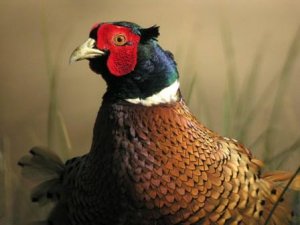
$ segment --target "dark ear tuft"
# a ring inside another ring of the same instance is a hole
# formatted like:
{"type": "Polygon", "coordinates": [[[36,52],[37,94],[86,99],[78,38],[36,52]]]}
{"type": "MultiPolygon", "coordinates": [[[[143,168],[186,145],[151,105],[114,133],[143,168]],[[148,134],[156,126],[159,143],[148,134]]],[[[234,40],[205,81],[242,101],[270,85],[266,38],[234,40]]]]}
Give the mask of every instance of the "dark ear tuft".
{"type": "Polygon", "coordinates": [[[148,27],[150,28],[140,29],[141,35],[141,42],[146,42],[148,40],[152,39],[156,40],[159,35],[159,26],[153,25],[155,26],[148,27]]]}

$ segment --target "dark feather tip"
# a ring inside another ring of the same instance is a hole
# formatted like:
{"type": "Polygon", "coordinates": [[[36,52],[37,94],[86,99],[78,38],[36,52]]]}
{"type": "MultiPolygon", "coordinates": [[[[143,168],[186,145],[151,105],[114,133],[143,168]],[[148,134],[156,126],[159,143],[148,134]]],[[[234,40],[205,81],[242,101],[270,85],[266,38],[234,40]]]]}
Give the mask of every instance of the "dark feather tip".
{"type": "Polygon", "coordinates": [[[32,197],[31,200],[33,202],[38,202],[40,200],[36,197],[32,197]]]}
{"type": "Polygon", "coordinates": [[[52,199],[53,198],[53,194],[49,192],[47,194],[47,198],[52,199]]]}
{"type": "Polygon", "coordinates": [[[24,167],[26,165],[24,164],[23,163],[19,161],[17,164],[19,166],[24,167]]]}
{"type": "Polygon", "coordinates": [[[142,29],[144,28],[140,29],[141,37],[141,41],[144,42],[148,40],[152,39],[156,40],[160,33],[159,32],[159,26],[154,25],[154,26],[148,28],[142,29]]]}
{"type": "Polygon", "coordinates": [[[29,151],[31,155],[32,154],[34,156],[38,154],[35,152],[35,148],[34,148],[29,151]]]}

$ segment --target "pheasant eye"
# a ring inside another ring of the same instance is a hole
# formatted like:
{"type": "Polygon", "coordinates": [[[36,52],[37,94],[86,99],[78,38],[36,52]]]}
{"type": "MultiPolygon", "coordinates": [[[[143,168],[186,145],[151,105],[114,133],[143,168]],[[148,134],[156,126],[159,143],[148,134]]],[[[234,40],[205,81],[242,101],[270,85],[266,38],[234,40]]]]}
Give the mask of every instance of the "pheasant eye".
{"type": "Polygon", "coordinates": [[[113,41],[115,45],[120,46],[125,45],[127,41],[125,36],[121,34],[119,34],[115,36],[114,37],[113,41]]]}

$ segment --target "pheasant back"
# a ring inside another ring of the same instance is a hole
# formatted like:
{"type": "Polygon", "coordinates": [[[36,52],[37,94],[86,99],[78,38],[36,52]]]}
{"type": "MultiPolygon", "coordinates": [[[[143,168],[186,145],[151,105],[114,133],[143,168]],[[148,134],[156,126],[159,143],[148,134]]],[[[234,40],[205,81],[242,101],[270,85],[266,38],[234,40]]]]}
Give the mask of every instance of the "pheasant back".
{"type": "MultiPolygon", "coordinates": [[[[112,130],[115,144],[113,160],[119,169],[118,176],[119,184],[131,198],[135,212],[142,216],[145,224],[154,221],[149,224],[263,224],[269,214],[273,204],[277,201],[282,189],[274,183],[263,179],[260,174],[261,162],[251,156],[250,152],[242,145],[232,139],[225,138],[211,131],[197,121],[189,111],[183,100],[171,105],[154,106],[150,108],[141,106],[133,107],[127,104],[114,106],[110,111],[112,116],[112,130]]],[[[288,224],[292,213],[283,200],[277,208],[270,224],[288,224]]]]}

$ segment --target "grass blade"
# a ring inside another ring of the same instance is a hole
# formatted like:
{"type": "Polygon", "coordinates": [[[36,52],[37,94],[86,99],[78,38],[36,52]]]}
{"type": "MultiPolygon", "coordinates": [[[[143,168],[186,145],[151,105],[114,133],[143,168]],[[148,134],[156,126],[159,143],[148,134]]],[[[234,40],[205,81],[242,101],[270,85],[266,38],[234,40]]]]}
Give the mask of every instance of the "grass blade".
{"type": "Polygon", "coordinates": [[[241,127],[240,133],[247,133],[251,123],[255,120],[257,111],[259,109],[270,100],[273,92],[272,90],[276,83],[277,79],[277,77],[274,77],[268,85],[263,91],[259,98],[252,107],[246,115],[244,120],[240,127],[241,127]]]}
{"type": "Polygon", "coordinates": [[[275,210],[280,202],[282,198],[286,192],[288,188],[293,181],[296,177],[297,175],[300,171],[300,165],[293,175],[283,190],[278,199],[273,206],[264,224],[264,225],[268,225],[268,223],[269,223],[272,216],[275,210]]]}
{"type": "Polygon", "coordinates": [[[41,31],[43,43],[45,61],[46,69],[46,73],[48,77],[49,81],[49,97],[48,116],[47,135],[48,145],[50,149],[55,149],[55,146],[53,146],[55,142],[55,132],[56,128],[55,123],[55,116],[57,109],[57,95],[56,91],[57,83],[56,77],[57,78],[55,71],[53,67],[53,63],[51,57],[51,51],[49,45],[49,35],[47,27],[47,23],[45,13],[45,9],[44,5],[42,5],[41,14],[41,31]]]}
{"type": "Polygon", "coordinates": [[[5,213],[6,209],[5,203],[6,189],[5,191],[6,184],[5,177],[6,179],[5,170],[5,157],[4,140],[2,139],[0,139],[0,222],[4,220],[5,213]]]}
{"type": "Polygon", "coordinates": [[[300,29],[300,27],[299,27],[292,41],[288,51],[287,56],[281,71],[280,74],[278,87],[275,94],[275,101],[274,101],[270,117],[268,124],[268,131],[266,135],[265,147],[264,158],[266,159],[270,154],[273,125],[277,119],[280,112],[281,112],[283,97],[287,90],[287,88],[289,84],[292,69],[296,61],[299,51],[300,29]]]}
{"type": "Polygon", "coordinates": [[[226,91],[224,95],[223,106],[223,134],[225,135],[229,135],[230,131],[231,119],[231,103],[228,91],[226,91]]]}
{"type": "MultiPolygon", "coordinates": [[[[278,87],[275,93],[275,100],[273,104],[272,110],[271,114],[273,114],[270,118],[267,128],[265,129],[266,133],[264,139],[269,138],[271,133],[272,133],[271,129],[273,128],[272,123],[274,123],[279,113],[281,104],[283,97],[282,95],[285,93],[287,84],[290,77],[291,68],[292,68],[296,60],[298,52],[299,32],[300,29],[298,29],[294,38],[290,45],[284,65],[280,73],[270,81],[266,88],[263,91],[263,92],[255,103],[250,109],[240,127],[240,131],[244,136],[248,131],[248,130],[256,117],[257,110],[267,103],[271,98],[274,91],[274,86],[278,83],[278,87]],[[276,99],[277,95],[278,99],[276,99]]],[[[265,151],[264,158],[269,155],[269,147],[266,153],[265,151]]]]}
{"type": "Polygon", "coordinates": [[[224,100],[223,117],[223,134],[226,135],[231,135],[232,133],[232,124],[234,123],[230,122],[234,119],[233,111],[234,112],[236,101],[236,96],[237,92],[236,85],[236,71],[235,54],[233,46],[231,32],[227,25],[228,24],[223,23],[221,27],[221,33],[223,46],[225,55],[225,59],[227,64],[227,69],[226,73],[227,81],[227,86],[225,90],[224,100]]]}
{"type": "Polygon", "coordinates": [[[59,136],[61,137],[61,141],[63,149],[65,149],[66,157],[69,155],[69,152],[71,149],[72,148],[71,143],[68,132],[63,116],[61,112],[59,110],[57,113],[58,118],[59,130],[59,136]]]}
{"type": "Polygon", "coordinates": [[[197,79],[197,74],[194,74],[192,78],[188,88],[188,92],[186,96],[187,96],[186,101],[189,106],[189,104],[192,96],[193,90],[194,90],[197,79]]]}
{"type": "Polygon", "coordinates": [[[254,141],[253,140],[251,144],[249,144],[249,148],[251,149],[255,147],[257,145],[265,140],[265,135],[266,137],[267,130],[265,130],[259,134],[254,141]]]}
{"type": "Polygon", "coordinates": [[[49,78],[49,96],[48,119],[48,132],[47,130],[48,138],[48,147],[58,153],[65,158],[68,158],[69,152],[71,148],[70,140],[67,131],[63,117],[59,110],[57,93],[58,79],[60,70],[61,54],[61,50],[67,41],[67,35],[65,35],[60,44],[59,51],[56,55],[54,63],[51,58],[52,53],[49,47],[49,35],[48,35],[46,19],[44,11],[42,11],[42,25],[41,29],[43,38],[44,45],[45,59],[47,74],[49,78]]]}
{"type": "MultiPolygon", "coordinates": [[[[201,113],[202,112],[200,116],[201,120],[206,126],[210,127],[213,125],[212,123],[210,107],[208,103],[209,98],[207,98],[205,91],[206,90],[202,87],[202,83],[201,81],[197,84],[198,86],[197,91],[198,89],[197,95],[199,98],[199,103],[198,103],[201,109],[201,113]]],[[[198,79],[200,79],[199,77],[198,79]]]]}
{"type": "Polygon", "coordinates": [[[253,104],[253,98],[249,96],[253,96],[253,90],[257,89],[257,84],[259,72],[263,61],[264,52],[265,52],[266,41],[266,37],[264,37],[259,46],[256,52],[254,59],[252,63],[251,69],[249,73],[242,86],[240,97],[237,104],[235,116],[237,119],[237,129],[235,129],[241,131],[237,133],[237,138],[242,142],[245,140],[247,133],[246,134],[247,129],[244,129],[247,127],[241,127],[243,126],[241,125],[246,123],[242,120],[246,118],[245,115],[253,104]]]}
{"type": "Polygon", "coordinates": [[[277,162],[277,166],[273,167],[276,168],[280,168],[284,162],[285,162],[287,158],[291,156],[291,154],[300,149],[300,136],[294,143],[283,150],[281,152],[270,158],[265,161],[267,165],[268,163],[269,165],[277,162]]]}

